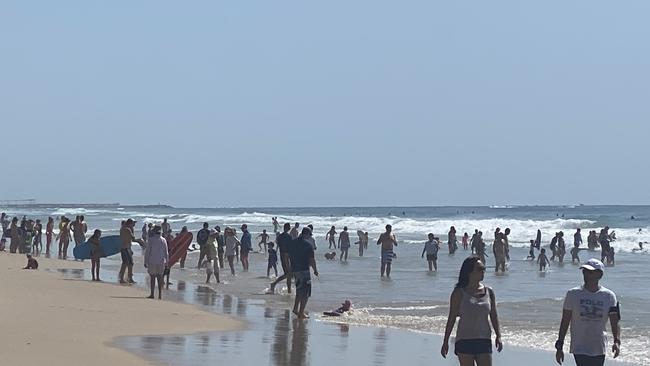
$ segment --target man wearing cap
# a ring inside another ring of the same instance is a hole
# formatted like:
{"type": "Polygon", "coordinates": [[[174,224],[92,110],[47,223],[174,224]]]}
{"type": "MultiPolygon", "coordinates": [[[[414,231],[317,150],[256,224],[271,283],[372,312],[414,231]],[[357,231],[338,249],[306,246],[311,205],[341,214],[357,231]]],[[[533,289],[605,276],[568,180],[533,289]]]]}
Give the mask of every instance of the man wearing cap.
{"type": "Polygon", "coordinates": [[[620,354],[620,329],[619,325],[620,315],[619,305],[614,292],[598,284],[604,273],[604,265],[600,260],[592,258],[580,267],[584,278],[584,285],[568,290],[564,303],[558,339],[555,344],[556,351],[556,361],[561,365],[564,360],[563,343],[570,324],[571,328],[571,337],[570,352],[574,355],[576,366],[603,366],[607,349],[607,338],[605,332],[607,319],[610,323],[613,337],[612,351],[615,359],[620,354]]]}
{"type": "Polygon", "coordinates": [[[135,283],[133,279],[133,253],[131,249],[131,242],[137,242],[142,245],[144,241],[135,238],[133,230],[135,225],[135,221],[129,218],[120,229],[121,250],[120,251],[122,262],[119,274],[119,283],[127,283],[124,279],[125,272],[128,268],[128,283],[135,283]]]}

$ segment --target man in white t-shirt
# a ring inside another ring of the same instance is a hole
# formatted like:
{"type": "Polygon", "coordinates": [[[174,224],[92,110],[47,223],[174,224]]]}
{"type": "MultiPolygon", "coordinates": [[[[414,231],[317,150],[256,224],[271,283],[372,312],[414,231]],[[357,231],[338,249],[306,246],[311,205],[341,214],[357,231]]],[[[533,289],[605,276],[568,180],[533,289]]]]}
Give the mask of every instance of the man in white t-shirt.
{"type": "Polygon", "coordinates": [[[563,312],[558,339],[555,344],[556,351],[556,361],[561,365],[564,360],[563,345],[565,336],[570,324],[571,328],[571,337],[570,352],[574,355],[576,366],[603,366],[607,349],[606,325],[608,318],[610,323],[614,340],[612,346],[613,358],[619,357],[620,349],[620,329],[619,325],[620,315],[619,305],[614,292],[598,284],[604,273],[604,264],[599,260],[592,258],[580,267],[583,273],[584,283],[581,287],[577,287],[568,291],[564,303],[563,312]]]}

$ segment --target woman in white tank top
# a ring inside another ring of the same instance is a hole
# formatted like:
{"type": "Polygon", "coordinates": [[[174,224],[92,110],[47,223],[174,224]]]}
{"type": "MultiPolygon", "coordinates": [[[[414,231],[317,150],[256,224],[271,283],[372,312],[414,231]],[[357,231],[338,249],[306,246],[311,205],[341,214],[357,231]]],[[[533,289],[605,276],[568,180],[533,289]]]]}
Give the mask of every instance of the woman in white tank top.
{"type": "Polygon", "coordinates": [[[495,346],[500,353],[502,349],[501,336],[498,319],[495,296],[492,289],[482,284],[485,270],[485,266],[478,257],[468,257],[462,264],[458,281],[451,295],[449,313],[441,353],[446,359],[449,349],[449,339],[457,318],[459,317],[458,326],[455,341],[455,353],[458,357],[461,366],[491,366],[492,362],[491,328],[490,322],[496,333],[495,346]]]}

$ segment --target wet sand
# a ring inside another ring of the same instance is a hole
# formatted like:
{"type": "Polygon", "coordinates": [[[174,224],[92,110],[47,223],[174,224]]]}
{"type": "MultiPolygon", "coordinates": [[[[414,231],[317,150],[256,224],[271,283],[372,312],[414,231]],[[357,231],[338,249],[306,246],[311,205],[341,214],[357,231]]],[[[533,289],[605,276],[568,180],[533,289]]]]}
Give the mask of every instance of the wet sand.
{"type": "MultiPolygon", "coordinates": [[[[458,365],[457,358],[452,354],[445,360],[439,354],[442,337],[437,335],[392,328],[382,328],[352,325],[327,321],[319,315],[312,313],[312,318],[304,321],[296,319],[290,311],[267,307],[264,300],[239,298],[218,292],[210,286],[192,285],[180,280],[171,296],[201,305],[205,310],[245,318],[250,326],[245,330],[224,333],[208,332],[186,336],[161,336],[123,337],[116,342],[118,346],[163,365],[187,365],[210,364],[218,360],[221,364],[313,366],[350,365],[396,365],[407,362],[411,365],[458,365]]],[[[504,353],[494,354],[493,365],[510,365],[545,366],[555,364],[553,352],[538,351],[505,345],[504,353]]],[[[576,365],[567,352],[565,365],[576,365]]],[[[291,302],[291,297],[279,295],[281,301],[291,302]]],[[[616,362],[617,365],[632,365],[616,362]]]]}
{"type": "Polygon", "coordinates": [[[144,299],[147,293],[141,288],[71,278],[69,274],[88,272],[89,261],[79,262],[39,258],[39,270],[23,270],[26,260],[24,255],[1,253],[0,254],[0,292],[0,321],[2,325],[0,359],[0,365],[82,365],[91,364],[96,366],[111,365],[143,365],[143,360],[134,354],[112,346],[115,337],[154,334],[182,334],[211,331],[223,331],[242,328],[244,324],[233,318],[203,311],[195,306],[178,302],[144,299]]]}

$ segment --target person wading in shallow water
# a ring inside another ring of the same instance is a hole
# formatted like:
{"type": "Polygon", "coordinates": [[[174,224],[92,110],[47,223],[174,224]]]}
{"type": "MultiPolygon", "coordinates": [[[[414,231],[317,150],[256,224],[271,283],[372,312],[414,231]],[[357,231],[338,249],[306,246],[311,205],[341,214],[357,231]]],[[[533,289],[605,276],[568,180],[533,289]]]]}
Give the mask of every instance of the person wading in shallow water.
{"type": "Polygon", "coordinates": [[[381,245],[381,264],[380,273],[383,278],[385,273],[387,277],[390,277],[392,260],[394,256],[394,251],[393,253],[394,246],[397,246],[397,242],[394,235],[392,233],[392,225],[386,225],[386,231],[381,234],[377,242],[377,245],[381,245]]]}
{"type": "Polygon", "coordinates": [[[491,323],[496,335],[495,344],[497,351],[501,352],[503,348],[497,312],[495,295],[493,290],[482,283],[485,271],[485,266],[478,257],[473,256],[464,260],[460,270],[459,279],[450,297],[449,315],[447,321],[443,343],[441,350],[441,354],[445,359],[449,350],[449,339],[457,318],[459,318],[455,345],[455,353],[458,357],[460,366],[488,366],[492,365],[491,323]]]}

